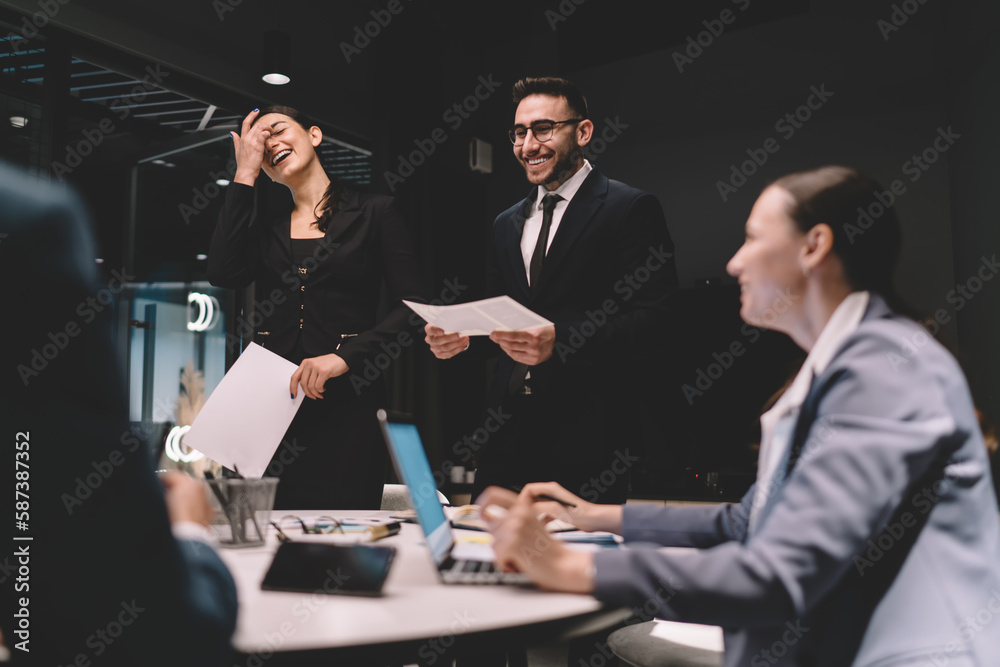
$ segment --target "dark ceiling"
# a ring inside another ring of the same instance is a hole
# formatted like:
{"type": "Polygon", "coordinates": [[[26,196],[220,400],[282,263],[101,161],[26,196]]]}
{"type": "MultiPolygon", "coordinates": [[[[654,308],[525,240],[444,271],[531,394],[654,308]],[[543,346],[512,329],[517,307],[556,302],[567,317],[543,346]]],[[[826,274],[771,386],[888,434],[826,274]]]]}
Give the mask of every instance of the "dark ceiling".
{"type": "Polygon", "coordinates": [[[347,2],[221,0],[167,3],[129,0],[80,0],[58,5],[53,17],[39,11],[39,4],[27,0],[0,0],[0,4],[36,16],[48,27],[57,26],[91,42],[92,60],[102,65],[103,47],[169,66],[178,75],[165,85],[206,103],[242,111],[251,100],[283,102],[308,110],[332,127],[342,130],[344,138],[362,141],[371,134],[371,109],[379,78],[396,66],[434,79],[475,62],[488,70],[492,59],[520,57],[530,63],[534,56],[543,68],[566,73],[680,45],[727,9],[740,14],[739,21],[725,28],[729,32],[809,12],[809,0],[701,0],[693,2],[655,2],[632,0],[562,0],[542,3],[519,0],[485,2],[378,0],[347,2]],[[259,81],[263,33],[275,29],[289,33],[292,43],[292,84],[277,89],[259,81]]]}
{"type": "MultiPolygon", "coordinates": [[[[57,44],[70,67],[66,77],[73,95],[54,106],[64,115],[63,136],[52,136],[51,158],[36,161],[48,165],[111,114],[121,92],[145,80],[152,65],[168,72],[140,99],[128,100],[129,112],[75,177],[87,192],[99,192],[117,168],[133,164],[197,131],[214,132],[215,141],[186,154],[189,181],[178,180],[171,188],[193,202],[229,153],[225,131],[254,106],[272,102],[295,106],[316,118],[330,137],[329,158],[361,183],[395,165],[396,154],[412,149],[412,137],[426,137],[450,103],[467,95],[479,76],[494,72],[507,86],[516,76],[558,73],[573,77],[611,65],[632,88],[661,88],[683,104],[642,107],[642,112],[666,118],[673,126],[697,133],[699,125],[716,125],[722,113],[732,128],[759,123],[749,101],[788,94],[786,80],[809,81],[821,71],[825,80],[847,80],[888,100],[900,88],[900,104],[910,104],[919,81],[938,60],[919,37],[930,21],[913,22],[887,53],[874,25],[889,11],[891,0],[707,0],[676,2],[625,0],[514,0],[470,3],[453,0],[367,0],[352,2],[210,0],[165,3],[130,0],[75,0],[42,5],[36,0],[0,0],[0,22],[42,33],[37,49],[13,56],[15,80],[30,81],[61,55],[47,51],[57,44]],[[709,49],[698,76],[679,75],[669,64],[663,71],[635,72],[633,58],[648,53],[686,50],[690,38],[720,29],[729,11],[738,18],[725,26],[726,45],[709,49]],[[267,30],[281,30],[291,35],[292,83],[278,88],[260,81],[262,43],[267,30]]],[[[462,129],[501,141],[508,107],[497,100],[462,129]]],[[[102,221],[120,221],[124,213],[106,208],[114,196],[94,197],[92,203],[102,221]]],[[[195,220],[213,218],[212,207],[186,217],[167,206],[174,223],[193,229],[195,220]]],[[[205,231],[201,231],[173,255],[188,257],[205,252],[205,231]]],[[[41,92],[34,101],[10,103],[10,113],[40,114],[41,92]]],[[[4,143],[31,137],[0,124],[4,143]]],[[[121,234],[116,222],[101,234],[110,246],[121,234]]],[[[150,240],[148,246],[157,252],[180,240],[150,240]]],[[[39,141],[25,144],[25,155],[40,150],[39,141]]],[[[0,84],[10,85],[8,66],[0,84]]]]}

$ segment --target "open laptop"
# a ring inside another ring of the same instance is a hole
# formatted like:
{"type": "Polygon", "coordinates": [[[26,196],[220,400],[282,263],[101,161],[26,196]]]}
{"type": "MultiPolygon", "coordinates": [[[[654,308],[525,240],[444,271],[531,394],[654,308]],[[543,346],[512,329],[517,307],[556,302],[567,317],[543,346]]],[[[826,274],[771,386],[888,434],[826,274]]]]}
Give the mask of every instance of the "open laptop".
{"type": "Polygon", "coordinates": [[[384,410],[378,410],[377,417],[398,475],[407,488],[421,528],[442,581],[449,584],[527,584],[531,581],[524,573],[501,572],[494,562],[478,560],[462,560],[453,558],[452,553],[456,544],[450,525],[437,495],[437,487],[417,428],[413,424],[394,421],[390,422],[384,410]]]}

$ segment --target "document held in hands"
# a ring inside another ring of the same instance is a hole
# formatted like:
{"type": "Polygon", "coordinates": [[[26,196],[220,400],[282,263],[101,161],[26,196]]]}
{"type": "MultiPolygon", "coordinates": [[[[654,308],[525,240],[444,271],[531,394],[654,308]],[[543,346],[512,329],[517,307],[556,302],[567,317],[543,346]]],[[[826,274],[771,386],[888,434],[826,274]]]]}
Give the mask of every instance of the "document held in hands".
{"type": "Polygon", "coordinates": [[[507,295],[462,304],[446,305],[436,305],[424,304],[403,300],[403,303],[425,320],[449,333],[458,333],[464,335],[488,335],[494,330],[513,331],[523,331],[551,325],[552,322],[540,316],[507,295]]]}
{"type": "Polygon", "coordinates": [[[199,451],[228,468],[236,470],[246,478],[258,478],[262,476],[303,400],[304,394],[300,386],[295,399],[289,396],[289,380],[298,366],[252,342],[236,361],[210,396],[183,439],[184,444],[199,451]]]}

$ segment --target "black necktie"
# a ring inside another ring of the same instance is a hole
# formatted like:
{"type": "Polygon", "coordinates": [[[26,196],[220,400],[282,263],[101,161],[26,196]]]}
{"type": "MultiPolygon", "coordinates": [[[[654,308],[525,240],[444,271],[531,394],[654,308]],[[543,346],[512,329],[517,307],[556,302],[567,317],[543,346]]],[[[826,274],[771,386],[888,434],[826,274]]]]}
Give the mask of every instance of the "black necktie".
{"type": "Polygon", "coordinates": [[[529,268],[529,279],[532,293],[536,293],[548,241],[553,211],[558,201],[562,200],[561,196],[553,194],[547,194],[542,200],[543,216],[542,223],[530,261],[529,268]]]}
{"type": "MultiPolygon", "coordinates": [[[[545,254],[552,220],[552,214],[557,202],[563,199],[560,195],[549,194],[542,198],[543,218],[542,223],[530,261],[529,270],[530,288],[533,294],[537,291],[537,287],[545,254]]],[[[509,393],[518,393],[524,385],[528,370],[528,366],[520,363],[516,363],[508,383],[509,393]]]]}

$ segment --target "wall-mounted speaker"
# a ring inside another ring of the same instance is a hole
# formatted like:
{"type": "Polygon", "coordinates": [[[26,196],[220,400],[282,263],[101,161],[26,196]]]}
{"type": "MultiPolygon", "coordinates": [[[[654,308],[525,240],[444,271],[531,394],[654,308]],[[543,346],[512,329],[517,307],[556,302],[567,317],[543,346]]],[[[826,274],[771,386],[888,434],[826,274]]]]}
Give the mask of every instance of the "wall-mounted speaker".
{"type": "Polygon", "coordinates": [[[470,141],[469,150],[469,166],[472,171],[488,174],[492,172],[492,145],[485,141],[475,138],[470,141]]]}

